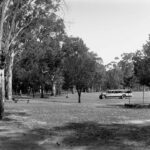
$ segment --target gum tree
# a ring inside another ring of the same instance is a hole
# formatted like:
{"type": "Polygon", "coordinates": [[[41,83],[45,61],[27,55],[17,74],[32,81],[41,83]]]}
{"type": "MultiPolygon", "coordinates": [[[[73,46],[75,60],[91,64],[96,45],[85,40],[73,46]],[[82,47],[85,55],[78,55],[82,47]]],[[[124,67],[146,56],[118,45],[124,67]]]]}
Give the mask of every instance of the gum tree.
{"type": "MultiPolygon", "coordinates": [[[[22,45],[23,45],[26,39],[27,41],[30,35],[25,33],[32,33],[32,29],[42,21],[42,18],[53,17],[53,15],[58,9],[60,0],[54,0],[56,1],[48,0],[1,0],[0,3],[0,50],[0,54],[3,58],[4,55],[6,58],[6,67],[7,77],[8,87],[7,85],[8,93],[8,99],[12,99],[12,75],[13,63],[15,55],[22,50],[22,45]]],[[[2,78],[1,80],[2,82],[0,87],[3,89],[1,93],[0,106],[0,118],[2,118],[3,110],[4,92],[5,94],[4,87],[4,76],[4,69],[2,66],[0,71],[2,78]]]]}
{"type": "Polygon", "coordinates": [[[65,56],[64,61],[64,71],[68,78],[69,79],[65,81],[67,82],[71,82],[69,83],[73,85],[71,86],[75,86],[78,94],[78,103],[81,103],[81,94],[83,90],[88,88],[89,87],[95,73],[95,69],[96,59],[88,50],[82,39],[78,38],[70,37],[71,38],[67,38],[62,48],[65,56]]]}
{"type": "Polygon", "coordinates": [[[121,59],[118,63],[118,67],[119,66],[122,72],[123,76],[123,84],[124,88],[131,88],[133,86],[134,78],[134,66],[132,58],[133,58],[134,54],[135,53],[124,53],[121,55],[121,59]]]}

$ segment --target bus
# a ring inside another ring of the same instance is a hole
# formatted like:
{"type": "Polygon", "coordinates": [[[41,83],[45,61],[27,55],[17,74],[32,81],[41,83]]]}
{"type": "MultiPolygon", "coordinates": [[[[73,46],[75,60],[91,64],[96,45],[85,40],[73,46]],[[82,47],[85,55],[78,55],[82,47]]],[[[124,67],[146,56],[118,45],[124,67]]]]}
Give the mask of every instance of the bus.
{"type": "Polygon", "coordinates": [[[112,90],[107,90],[106,92],[102,92],[99,96],[100,99],[111,98],[118,98],[122,99],[132,97],[132,91],[128,89],[116,89],[112,90]]]}

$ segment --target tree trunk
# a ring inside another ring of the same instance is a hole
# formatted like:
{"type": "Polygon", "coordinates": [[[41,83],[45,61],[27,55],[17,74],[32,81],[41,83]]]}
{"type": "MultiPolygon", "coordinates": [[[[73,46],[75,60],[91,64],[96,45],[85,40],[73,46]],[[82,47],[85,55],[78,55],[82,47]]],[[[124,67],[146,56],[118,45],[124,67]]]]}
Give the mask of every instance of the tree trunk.
{"type": "Polygon", "coordinates": [[[33,99],[35,96],[34,87],[33,89],[32,87],[32,93],[33,99]]]}
{"type": "Polygon", "coordinates": [[[143,84],[143,103],[144,105],[145,93],[145,86],[143,84]]]}
{"type": "Polygon", "coordinates": [[[44,89],[42,84],[41,87],[41,98],[44,98],[44,89]]]}
{"type": "MultiPolygon", "coordinates": [[[[10,0],[6,0],[1,3],[2,5],[1,9],[0,11],[1,11],[0,26],[0,56],[4,51],[2,49],[3,33],[3,29],[4,23],[6,12],[7,11],[10,0]]],[[[0,79],[0,120],[4,119],[3,118],[4,110],[4,99],[5,95],[4,82],[4,69],[0,69],[0,76],[1,74],[0,79]]]]}
{"type": "Polygon", "coordinates": [[[7,90],[8,96],[8,100],[12,100],[12,71],[13,67],[14,57],[14,55],[15,57],[14,52],[12,52],[10,58],[9,59],[8,70],[7,83],[7,90]]]}
{"type": "Polygon", "coordinates": [[[56,82],[53,82],[52,89],[52,95],[55,96],[56,96],[56,82]]]}
{"type": "Polygon", "coordinates": [[[74,89],[75,88],[71,87],[71,93],[74,94],[74,89]]]}
{"type": "Polygon", "coordinates": [[[81,103],[81,90],[77,90],[78,94],[78,103],[81,103]]]}
{"type": "Polygon", "coordinates": [[[4,111],[4,105],[5,95],[4,82],[4,69],[0,69],[0,121],[3,117],[4,111]]]}

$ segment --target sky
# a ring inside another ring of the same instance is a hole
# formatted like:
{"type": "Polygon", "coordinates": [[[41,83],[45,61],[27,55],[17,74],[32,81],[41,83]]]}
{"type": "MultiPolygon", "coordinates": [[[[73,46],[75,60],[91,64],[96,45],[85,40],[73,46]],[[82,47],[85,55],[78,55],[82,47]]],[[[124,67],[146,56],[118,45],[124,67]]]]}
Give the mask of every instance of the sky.
{"type": "Polygon", "coordinates": [[[66,31],[69,36],[79,37],[82,38],[85,43],[90,50],[98,54],[97,55],[103,59],[104,65],[114,60],[115,57],[120,57],[122,53],[127,53],[134,52],[137,50],[141,50],[143,45],[149,39],[150,29],[150,0],[65,0],[66,4],[64,14],[64,18],[66,27],[66,31]]]}

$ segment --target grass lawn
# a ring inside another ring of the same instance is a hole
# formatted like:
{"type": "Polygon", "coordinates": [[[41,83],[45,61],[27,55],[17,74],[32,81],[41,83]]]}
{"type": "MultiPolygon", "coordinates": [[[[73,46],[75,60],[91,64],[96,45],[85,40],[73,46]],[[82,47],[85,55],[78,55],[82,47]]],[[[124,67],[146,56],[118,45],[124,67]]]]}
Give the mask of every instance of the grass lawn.
{"type": "MultiPolygon", "coordinates": [[[[108,99],[100,100],[98,99],[99,93],[87,93],[82,95],[82,103],[80,104],[77,103],[77,94],[69,94],[69,98],[66,99],[65,95],[58,97],[52,97],[45,99],[32,99],[28,105],[26,102],[20,102],[16,103],[12,102],[5,102],[5,116],[3,121],[0,121],[0,150],[121,150],[119,149],[128,150],[150,150],[150,109],[128,109],[123,107],[123,104],[128,103],[128,99],[108,99]]],[[[142,103],[142,93],[133,93],[134,95],[132,99],[131,98],[131,103],[142,103]]],[[[145,103],[150,103],[150,91],[145,94],[145,103]]]]}

